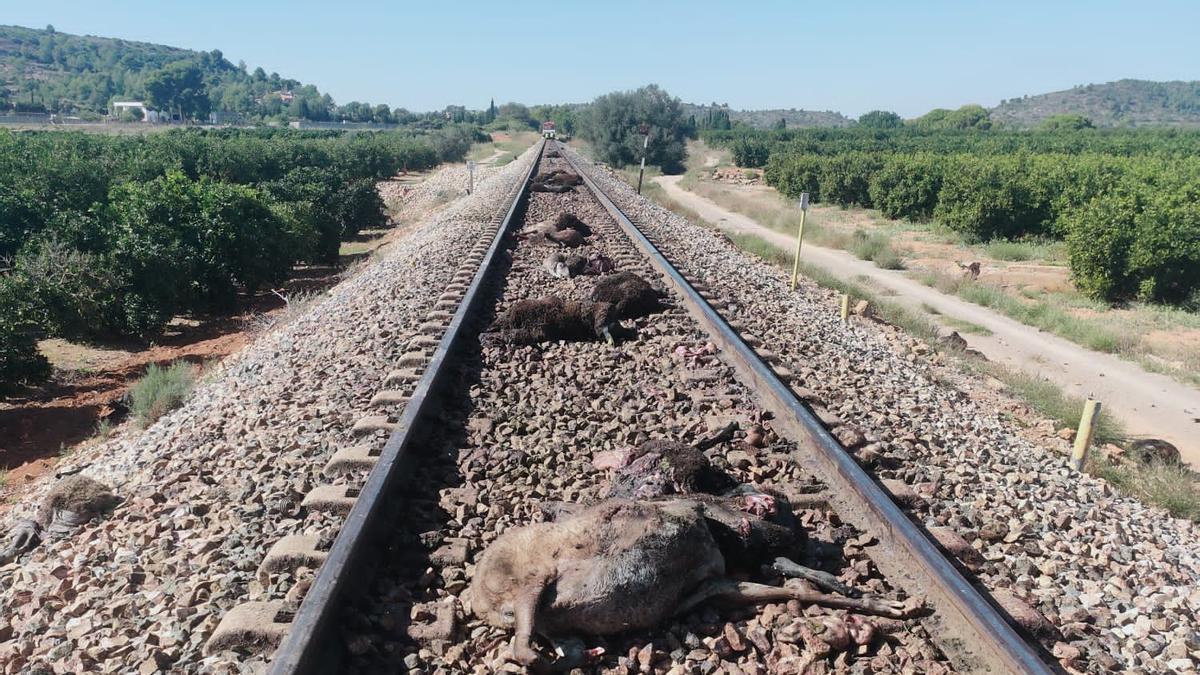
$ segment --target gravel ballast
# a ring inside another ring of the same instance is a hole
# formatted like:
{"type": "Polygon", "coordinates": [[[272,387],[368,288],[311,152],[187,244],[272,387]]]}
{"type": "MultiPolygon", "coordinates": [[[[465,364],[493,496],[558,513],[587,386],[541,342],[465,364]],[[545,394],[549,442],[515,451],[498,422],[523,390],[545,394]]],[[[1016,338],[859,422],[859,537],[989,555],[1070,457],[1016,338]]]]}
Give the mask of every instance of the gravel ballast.
{"type": "MultiPolygon", "coordinates": [[[[735,439],[708,450],[709,459],[742,481],[778,488],[798,504],[819,499],[823,487],[790,460],[791,443],[766,429],[762,448],[743,442],[762,416],[749,391],[735,380],[733,370],[705,347],[708,337],[672,295],[673,308],[635,321],[638,336],[611,347],[603,341],[546,342],[531,346],[488,346],[475,350],[462,365],[458,397],[447,409],[408,483],[382,565],[370,587],[344,613],[340,623],[349,672],[483,673],[524,671],[511,658],[512,631],[489,626],[471,614],[468,588],[479,554],[503,531],[543,519],[542,506],[556,502],[587,503],[600,498],[611,477],[591,462],[598,453],[617,451],[653,438],[695,442],[733,421],[739,426],[735,439]]],[[[919,622],[866,618],[890,637],[856,655],[853,647],[832,648],[818,637],[826,621],[840,622],[846,613],[792,602],[722,611],[706,608],[676,618],[657,629],[607,637],[579,635],[586,648],[603,647],[606,653],[585,672],[670,674],[799,672],[811,661],[818,672],[828,661],[849,672],[946,672],[950,670],[919,622]]],[[[798,515],[809,536],[803,563],[822,567],[865,592],[893,599],[905,597],[880,577],[869,557],[869,541],[821,505],[798,506],[798,515]]],[[[617,271],[633,271],[660,288],[661,280],[585,187],[559,194],[533,193],[523,222],[527,226],[554,219],[562,211],[579,217],[595,234],[572,254],[602,253],[617,261],[617,271]]],[[[567,299],[586,300],[597,277],[554,278],[543,268],[543,259],[556,248],[535,237],[521,237],[512,250],[512,262],[497,301],[497,314],[517,301],[552,294],[567,299]]],[[[539,171],[564,167],[549,157],[539,171]]]]}
{"type": "Polygon", "coordinates": [[[1200,662],[1200,535],[1195,524],[1118,494],[1104,481],[1069,470],[1061,452],[1028,442],[1013,425],[940,378],[928,347],[890,327],[859,318],[846,325],[838,319],[836,295],[804,279],[797,292],[789,292],[786,274],[738,250],[725,238],[639,196],[607,168],[578,159],[624,212],[682,268],[705,282],[722,299],[721,314],[744,324],[796,375],[795,383],[823,410],[840,440],[880,477],[904,481],[922,502],[910,512],[928,528],[949,528],[979,554],[970,563],[979,579],[1012,614],[1027,624],[1067,670],[1087,672],[1191,672],[1200,662]]]}
{"type": "MultiPolygon", "coordinates": [[[[239,672],[241,657],[230,652],[204,657],[201,649],[226,609],[247,600],[283,599],[293,580],[256,572],[270,545],[288,533],[328,533],[335,523],[303,520],[297,515],[301,498],[322,480],[321,470],[331,453],[351,440],[350,431],[396,359],[462,261],[460,251],[470,247],[490,223],[534,156],[532,151],[503,168],[477,170],[475,195],[459,200],[391,245],[348,279],[209,373],[184,406],[142,432],[126,430],[121,437],[64,459],[59,471],[76,470],[109,486],[125,501],[107,518],[83,527],[67,540],[46,542],[0,571],[0,672],[94,673],[142,671],[239,672]]],[[[423,204],[463,191],[465,170],[456,167],[431,175],[410,199],[423,204]]],[[[12,518],[31,515],[51,480],[13,510],[12,518]]]]}

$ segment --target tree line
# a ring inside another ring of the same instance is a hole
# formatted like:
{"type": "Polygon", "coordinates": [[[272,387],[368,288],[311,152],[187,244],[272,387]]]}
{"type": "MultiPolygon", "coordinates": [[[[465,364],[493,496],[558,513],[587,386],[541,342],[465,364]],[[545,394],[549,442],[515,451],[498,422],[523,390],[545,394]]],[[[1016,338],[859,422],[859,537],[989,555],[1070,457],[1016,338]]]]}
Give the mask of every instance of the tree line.
{"type": "Polygon", "coordinates": [[[0,131],[0,384],[36,380],[48,375],[48,364],[36,348],[36,340],[46,336],[73,339],[154,338],[175,314],[229,310],[239,294],[283,282],[296,262],[336,263],[341,241],[363,229],[384,226],[387,217],[374,183],[406,167],[415,170],[462,159],[479,132],[474,128],[450,125],[434,132],[361,133],[182,129],[138,136],[111,136],[64,132],[18,133],[0,131]]]}
{"type": "Polygon", "coordinates": [[[886,217],[939,222],[975,241],[1032,237],[1066,240],[1073,280],[1083,293],[1112,303],[1136,299],[1193,306],[1200,301],[1200,159],[1179,155],[1179,147],[1157,145],[1169,139],[1180,139],[1185,147],[1197,142],[1199,134],[1116,132],[1096,142],[1097,147],[1122,148],[1127,154],[1089,150],[1049,152],[1035,149],[1042,145],[1073,148],[1079,139],[1027,138],[1023,148],[1008,153],[998,150],[1015,139],[980,137],[978,151],[962,152],[963,136],[929,140],[924,150],[913,151],[898,141],[897,149],[883,150],[874,147],[884,139],[870,139],[871,150],[809,152],[804,143],[771,151],[765,163],[766,181],[791,198],[807,191],[814,201],[879,209],[886,217]],[[1153,148],[1139,154],[1134,147],[1153,148]],[[954,149],[940,153],[932,147],[954,149]]]}

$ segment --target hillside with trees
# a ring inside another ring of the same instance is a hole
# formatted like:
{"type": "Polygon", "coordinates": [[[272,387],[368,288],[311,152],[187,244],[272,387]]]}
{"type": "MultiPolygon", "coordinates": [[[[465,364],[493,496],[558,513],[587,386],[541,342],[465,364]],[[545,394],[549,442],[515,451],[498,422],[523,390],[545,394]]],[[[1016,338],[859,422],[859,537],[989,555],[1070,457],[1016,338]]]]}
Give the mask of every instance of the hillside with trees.
{"type": "Polygon", "coordinates": [[[992,120],[999,124],[1020,127],[1035,127],[1052,117],[1070,114],[1082,116],[1098,127],[1182,126],[1200,126],[1200,81],[1185,81],[1157,82],[1141,80],[1125,79],[1114,82],[1078,86],[1068,90],[1018,98],[1004,101],[990,112],[992,120]]]}
{"type": "Polygon", "coordinates": [[[314,121],[342,121],[408,124],[418,117],[403,109],[354,101],[340,106],[314,85],[227,60],[220,50],[196,51],[148,43],[61,33],[49,26],[43,30],[0,25],[0,107],[19,112],[47,112],[93,119],[108,113],[112,100],[146,101],[152,108],[173,113],[185,119],[206,119],[211,111],[226,112],[248,121],[303,119],[314,121]]]}

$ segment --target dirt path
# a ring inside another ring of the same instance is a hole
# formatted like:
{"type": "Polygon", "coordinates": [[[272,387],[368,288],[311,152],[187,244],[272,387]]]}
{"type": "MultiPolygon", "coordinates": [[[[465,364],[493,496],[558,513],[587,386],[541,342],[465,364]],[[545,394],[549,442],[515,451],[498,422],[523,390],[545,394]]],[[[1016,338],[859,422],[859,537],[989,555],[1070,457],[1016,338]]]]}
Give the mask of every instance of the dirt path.
{"type": "Polygon", "coordinates": [[[506,153],[506,151],[501,149],[497,149],[489,156],[476,162],[476,164],[490,165],[492,164],[506,153]]]}
{"type": "MultiPolygon", "coordinates": [[[[1185,461],[1200,467],[1200,391],[1111,355],[1093,351],[958,298],[941,293],[895,271],[885,270],[842,251],[804,244],[802,259],[848,281],[861,276],[896,294],[888,299],[925,316],[937,324],[943,316],[970,322],[992,331],[990,336],[963,334],[969,345],[994,362],[1049,379],[1069,393],[1080,396],[1095,395],[1133,436],[1165,439],[1178,447],[1185,461]],[[920,305],[932,306],[941,315],[929,315],[920,305]]],[[[789,252],[794,248],[794,238],[767,228],[745,216],[727,210],[713,202],[678,186],[681,176],[664,176],[653,179],[674,199],[718,227],[729,232],[753,234],[789,252]]]]}

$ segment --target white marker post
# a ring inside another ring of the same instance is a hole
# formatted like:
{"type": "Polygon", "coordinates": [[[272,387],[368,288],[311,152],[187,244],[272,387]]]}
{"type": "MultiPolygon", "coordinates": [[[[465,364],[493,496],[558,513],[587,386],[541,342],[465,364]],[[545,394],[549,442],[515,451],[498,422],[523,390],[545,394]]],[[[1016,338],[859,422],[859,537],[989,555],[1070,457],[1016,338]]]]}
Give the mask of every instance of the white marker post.
{"type": "Polygon", "coordinates": [[[641,193],[647,153],[650,128],[648,124],[642,123],[644,124],[639,125],[639,132],[644,136],[643,153],[641,160],[641,164],[637,188],[637,194],[640,195],[641,193]]]}
{"type": "Polygon", "coordinates": [[[473,193],[473,182],[475,166],[475,162],[468,160],[469,178],[469,183],[467,193],[469,195],[473,193]]]}
{"type": "Polygon", "coordinates": [[[799,227],[795,252],[793,271],[791,281],[791,291],[796,290],[798,282],[799,265],[804,227],[808,205],[809,197],[807,192],[802,192],[800,198],[801,217],[799,227]]]}

